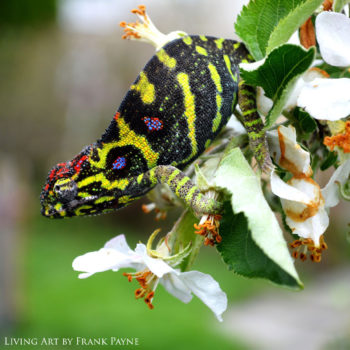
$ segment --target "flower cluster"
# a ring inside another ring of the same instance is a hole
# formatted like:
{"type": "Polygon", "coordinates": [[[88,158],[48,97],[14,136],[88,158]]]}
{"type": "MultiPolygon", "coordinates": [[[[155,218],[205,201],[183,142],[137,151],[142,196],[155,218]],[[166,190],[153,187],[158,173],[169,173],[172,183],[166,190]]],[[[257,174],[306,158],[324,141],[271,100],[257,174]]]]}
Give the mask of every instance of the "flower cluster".
{"type": "MultiPolygon", "coordinates": [[[[302,44],[308,48],[318,43],[321,60],[316,60],[294,77],[282,93],[266,94],[260,87],[257,102],[260,113],[267,116],[267,125],[272,111],[278,107],[282,117],[277,125],[268,125],[267,136],[270,154],[275,166],[273,171],[265,177],[252,170],[254,166],[246,135],[242,130],[240,110],[234,111],[237,118],[229,123],[234,130],[222,134],[220,140],[224,146],[213,146],[199,162],[200,167],[187,169],[188,177],[195,173],[198,187],[212,199],[220,198],[224,203],[225,210],[219,214],[207,214],[202,216],[199,222],[188,211],[184,212],[171,231],[152,249],[157,230],[150,237],[146,246],[140,242],[133,251],[126,242],[124,235],[120,235],[107,242],[102,249],[77,257],[73,263],[74,270],[81,272],[78,278],[86,278],[98,272],[131,268],[137,272],[122,272],[128,281],[137,283],[135,294],[136,299],[143,299],[149,308],[153,310],[156,288],[160,284],[173,296],[187,304],[194,294],[212,310],[220,322],[227,307],[227,298],[217,282],[210,276],[198,271],[188,271],[203,244],[216,247],[227,265],[241,275],[252,277],[265,277],[276,283],[283,284],[294,288],[302,286],[294,266],[294,260],[321,262],[322,253],[328,248],[324,238],[329,224],[329,208],[334,207],[341,199],[350,200],[350,59],[350,20],[344,14],[318,10],[306,21],[301,30],[302,44]],[[289,252],[275,213],[282,214],[283,223],[292,236],[289,252]],[[317,181],[319,172],[332,167],[334,171],[326,185],[322,189],[317,181]]],[[[171,40],[182,37],[186,33],[178,31],[165,35],[156,28],[146,13],[144,5],[132,11],[142,22],[120,24],[124,29],[124,38],[147,41],[159,49],[171,40]]],[[[165,218],[167,210],[180,203],[168,188],[158,186],[150,195],[154,203],[142,206],[145,212],[156,211],[158,219],[165,218]]],[[[253,64],[245,64],[254,72],[271,58],[267,54],[264,59],[253,64]]],[[[306,51],[298,46],[294,51],[307,55],[317,48],[306,51]]],[[[276,64],[284,65],[282,57],[276,64]]],[[[161,127],[155,122],[153,128],[161,127]]],[[[262,1],[256,0],[256,7],[262,1]]]]}

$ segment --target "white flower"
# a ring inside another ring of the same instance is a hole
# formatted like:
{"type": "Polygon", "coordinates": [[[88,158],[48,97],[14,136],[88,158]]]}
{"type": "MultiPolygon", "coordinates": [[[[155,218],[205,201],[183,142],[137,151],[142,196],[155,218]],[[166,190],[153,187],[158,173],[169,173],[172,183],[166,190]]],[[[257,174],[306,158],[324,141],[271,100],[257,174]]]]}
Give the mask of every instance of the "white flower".
{"type": "Polygon", "coordinates": [[[350,113],[350,79],[346,78],[336,79],[323,79],[317,78],[310,82],[303,85],[300,90],[297,100],[297,105],[303,108],[313,117],[320,120],[332,120],[332,121],[347,117],[350,113]]]}
{"type": "Polygon", "coordinates": [[[346,16],[342,14],[334,12],[321,12],[316,18],[316,35],[322,57],[329,65],[344,67],[350,66],[350,19],[346,16]]]}
{"type": "MultiPolygon", "coordinates": [[[[324,79],[316,78],[298,87],[297,105],[305,109],[312,117],[322,120],[338,120],[347,116],[350,114],[350,96],[348,92],[350,91],[350,79],[345,78],[337,79],[324,79]]],[[[325,11],[319,14],[316,18],[316,35],[322,57],[326,63],[334,66],[345,67],[350,66],[350,19],[345,15],[338,13],[325,11]]]]}
{"type": "MultiPolygon", "coordinates": [[[[271,184],[272,192],[281,198],[282,207],[286,216],[286,222],[293,232],[304,239],[299,242],[312,249],[311,259],[316,262],[320,261],[321,253],[326,247],[321,237],[327,228],[329,223],[329,219],[325,207],[325,202],[318,184],[311,178],[312,172],[310,165],[310,155],[297,144],[295,130],[292,126],[288,127],[280,126],[277,130],[269,133],[269,141],[270,149],[275,161],[278,165],[292,173],[293,177],[287,183],[282,180],[273,171],[271,175],[271,184]]],[[[303,253],[302,258],[307,256],[303,253]]]]}
{"type": "MultiPolygon", "coordinates": [[[[322,250],[327,249],[323,236],[329,224],[327,209],[338,204],[341,194],[345,199],[347,195],[340,191],[350,180],[350,159],[348,159],[336,169],[325,188],[321,190],[319,185],[311,178],[312,172],[310,165],[310,154],[301,148],[296,141],[296,134],[295,129],[291,126],[287,127],[281,126],[277,130],[268,133],[269,144],[272,156],[278,165],[292,173],[293,177],[289,181],[285,182],[273,171],[271,175],[271,188],[273,193],[281,198],[281,202],[283,210],[286,216],[286,222],[293,232],[303,239],[295,241],[290,245],[294,248],[298,248],[305,247],[304,251],[299,255],[302,260],[306,259],[307,249],[311,254],[311,259],[316,262],[320,262],[322,250]]],[[[293,256],[298,258],[298,252],[294,252],[293,256]]]]}
{"type": "Polygon", "coordinates": [[[152,300],[154,296],[154,291],[160,282],[168,292],[185,303],[188,303],[192,298],[192,293],[202,300],[214,313],[220,322],[222,320],[222,313],[227,309],[227,296],[220,288],[219,284],[209,275],[197,271],[181,272],[170,266],[171,262],[175,260],[177,265],[180,261],[174,256],[170,256],[165,252],[167,249],[164,243],[157,250],[153,251],[149,249],[149,243],[152,243],[152,236],[146,248],[144,244],[138,243],[134,251],[130,249],[125,239],[124,235],[119,235],[106,243],[104,247],[98,251],[90,252],[76,258],[73,262],[73,269],[77,271],[83,271],[78,278],[85,278],[90,276],[95,273],[110,270],[117,271],[121,268],[129,267],[138,271],[135,273],[123,273],[131,282],[134,278],[141,285],[135,292],[136,298],[143,298],[148,306],[152,309],[153,307],[152,300]]]}
{"type": "MultiPolygon", "coordinates": [[[[350,115],[350,79],[346,78],[336,79],[329,78],[325,79],[320,70],[318,75],[315,68],[312,68],[299,78],[285,106],[285,110],[290,110],[296,106],[302,107],[313,117],[320,120],[328,120],[335,121],[350,115]],[[312,77],[311,71],[315,74],[312,77]]],[[[322,57],[325,62],[331,65],[341,67],[346,67],[350,66],[350,19],[345,15],[338,13],[325,11],[319,14],[316,18],[316,35],[322,57]]],[[[271,101],[262,94],[259,95],[258,100],[259,110],[266,115],[272,105],[271,101]]]]}
{"type": "Polygon", "coordinates": [[[286,224],[290,227],[294,234],[306,239],[311,238],[317,248],[320,246],[320,238],[327,228],[329,224],[329,219],[325,208],[325,204],[319,185],[310,178],[307,177],[298,179],[294,177],[286,183],[279,178],[274,172],[271,176],[271,182],[272,192],[281,198],[282,207],[286,215],[286,224]]]}

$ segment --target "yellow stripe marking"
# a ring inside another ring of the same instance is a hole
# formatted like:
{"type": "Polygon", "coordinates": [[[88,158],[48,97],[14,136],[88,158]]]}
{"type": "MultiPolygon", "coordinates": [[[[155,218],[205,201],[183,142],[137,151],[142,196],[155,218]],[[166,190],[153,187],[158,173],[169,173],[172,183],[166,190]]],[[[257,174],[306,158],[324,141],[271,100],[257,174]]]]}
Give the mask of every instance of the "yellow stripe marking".
{"type": "Polygon", "coordinates": [[[237,78],[233,73],[231,69],[231,62],[228,55],[223,55],[223,56],[225,63],[226,66],[230,74],[233,81],[237,82],[237,78]]]}
{"type": "Polygon", "coordinates": [[[85,215],[85,213],[81,213],[82,210],[85,209],[89,209],[93,208],[93,207],[89,205],[85,205],[80,207],[76,210],[75,209],[75,213],[77,216],[81,215],[85,215]]]}
{"type": "Polygon", "coordinates": [[[171,182],[181,171],[179,169],[175,169],[177,170],[174,170],[171,174],[168,179],[167,183],[169,186],[171,182]]]}
{"type": "Polygon", "coordinates": [[[188,45],[191,45],[192,43],[192,38],[189,36],[187,36],[183,38],[183,42],[188,45]]]}
{"type": "Polygon", "coordinates": [[[200,39],[203,41],[207,41],[208,40],[204,35],[200,35],[200,39]]]}
{"type": "Polygon", "coordinates": [[[197,188],[195,187],[197,186],[193,186],[189,191],[186,196],[185,199],[185,200],[188,204],[192,199],[193,195],[197,188]]]}
{"type": "Polygon", "coordinates": [[[212,132],[216,132],[220,124],[222,117],[221,113],[220,112],[221,107],[222,103],[222,100],[221,95],[217,94],[216,95],[217,113],[215,118],[213,119],[212,132]]]}
{"type": "Polygon", "coordinates": [[[222,49],[223,47],[223,43],[225,39],[221,38],[219,38],[215,40],[214,41],[218,49],[222,49]]]}
{"type": "Polygon", "coordinates": [[[156,168],[152,168],[151,170],[150,168],[149,176],[150,182],[151,180],[152,185],[156,185],[158,182],[158,180],[156,174],[156,168]]]}
{"type": "Polygon", "coordinates": [[[245,116],[249,114],[251,114],[257,112],[257,108],[252,108],[254,109],[247,110],[242,112],[242,115],[245,116]]]}
{"type": "Polygon", "coordinates": [[[97,204],[102,203],[108,201],[115,200],[115,197],[111,196],[104,196],[102,197],[101,197],[94,201],[96,202],[93,203],[97,204]]]}
{"type": "Polygon", "coordinates": [[[264,135],[264,131],[263,130],[259,132],[249,132],[248,135],[251,140],[255,140],[260,138],[264,135]]]}
{"type": "Polygon", "coordinates": [[[236,51],[240,46],[240,43],[238,42],[236,42],[233,46],[236,51]]]}
{"type": "MultiPolygon", "coordinates": [[[[220,112],[222,104],[222,99],[221,95],[217,92],[216,97],[217,111],[216,116],[213,121],[212,130],[214,132],[216,132],[220,124],[222,117],[221,113],[220,112]]],[[[211,63],[210,64],[209,62],[208,67],[210,71],[211,77],[215,84],[216,88],[218,92],[222,92],[222,86],[220,76],[215,66],[211,63]]]]}
{"type": "Polygon", "coordinates": [[[179,192],[184,185],[189,181],[190,181],[190,178],[186,176],[186,177],[183,178],[178,184],[175,191],[176,195],[180,197],[180,193],[179,192]]]}
{"type": "Polygon", "coordinates": [[[86,192],[82,192],[78,193],[78,196],[84,198],[89,197],[92,195],[90,193],[86,192]]]}
{"type": "Polygon", "coordinates": [[[200,46],[196,45],[196,46],[195,48],[198,53],[202,55],[207,56],[208,54],[205,48],[204,48],[200,46]]]}
{"type": "Polygon", "coordinates": [[[131,90],[135,90],[140,93],[141,100],[146,104],[151,104],[155,99],[155,88],[153,84],[149,82],[149,81],[146,74],[142,71],[140,75],[139,79],[137,83],[131,86],[131,90]]]}
{"type": "Polygon", "coordinates": [[[66,212],[65,210],[62,210],[62,205],[61,203],[57,203],[54,207],[59,214],[61,216],[65,216],[66,212]]]}
{"type": "Polygon", "coordinates": [[[137,179],[137,183],[140,184],[142,182],[144,175],[145,174],[142,174],[138,175],[137,179]]]}
{"type": "Polygon", "coordinates": [[[120,196],[122,197],[118,198],[118,203],[120,203],[125,204],[131,202],[129,201],[133,201],[134,200],[129,197],[131,196],[126,195],[124,196],[120,196]]]}
{"type": "Polygon", "coordinates": [[[192,149],[192,153],[188,158],[183,161],[186,162],[194,156],[197,152],[197,141],[195,135],[195,97],[191,91],[189,81],[189,76],[185,73],[179,73],[177,76],[177,80],[182,88],[184,96],[184,102],[185,110],[184,114],[187,120],[189,131],[188,136],[191,142],[192,149]]]}
{"type": "Polygon", "coordinates": [[[256,119],[252,121],[248,121],[244,122],[245,126],[249,126],[248,127],[258,124],[262,124],[262,120],[259,118],[256,119]]]}
{"type": "Polygon", "coordinates": [[[215,66],[211,62],[210,64],[209,62],[208,67],[210,71],[211,77],[214,82],[216,87],[219,92],[222,92],[222,88],[220,76],[215,66]]]}
{"type": "Polygon", "coordinates": [[[124,190],[129,183],[129,179],[119,179],[114,181],[110,181],[105,177],[103,173],[98,173],[98,174],[91,176],[88,177],[77,183],[78,188],[83,188],[81,187],[87,186],[95,182],[100,182],[102,187],[106,189],[112,189],[117,188],[123,190],[124,190]]]}
{"type": "Polygon", "coordinates": [[[177,63],[175,58],[169,56],[164,49],[162,49],[158,51],[156,55],[160,61],[161,62],[166,66],[171,69],[175,68],[177,63]]]}

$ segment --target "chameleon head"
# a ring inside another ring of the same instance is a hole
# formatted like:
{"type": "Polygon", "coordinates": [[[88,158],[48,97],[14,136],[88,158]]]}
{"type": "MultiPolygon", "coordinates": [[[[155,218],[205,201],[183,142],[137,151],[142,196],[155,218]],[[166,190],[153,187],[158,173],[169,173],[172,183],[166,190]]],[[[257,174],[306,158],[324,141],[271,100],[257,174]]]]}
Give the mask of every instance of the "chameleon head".
{"type": "Polygon", "coordinates": [[[98,197],[95,196],[88,196],[82,197],[78,187],[79,176],[86,176],[87,172],[91,171],[87,166],[91,147],[85,147],[83,151],[72,160],[64,163],[59,163],[51,169],[48,175],[47,181],[43,188],[40,198],[42,207],[41,211],[42,215],[51,218],[61,218],[79,215],[88,215],[90,211],[86,210],[80,213],[80,212],[84,205],[86,209],[90,208],[86,205],[98,197]]]}
{"type": "MultiPolygon", "coordinates": [[[[125,162],[124,157],[117,157],[110,169],[105,169],[95,165],[99,158],[96,144],[85,148],[72,160],[67,162],[58,164],[50,170],[46,183],[43,188],[40,198],[42,207],[41,212],[45,217],[54,218],[60,218],[85,215],[95,215],[115,210],[125,206],[135,199],[125,194],[130,181],[122,178],[128,175],[121,172],[125,162]]],[[[125,167],[127,172],[129,168],[125,167]]]]}

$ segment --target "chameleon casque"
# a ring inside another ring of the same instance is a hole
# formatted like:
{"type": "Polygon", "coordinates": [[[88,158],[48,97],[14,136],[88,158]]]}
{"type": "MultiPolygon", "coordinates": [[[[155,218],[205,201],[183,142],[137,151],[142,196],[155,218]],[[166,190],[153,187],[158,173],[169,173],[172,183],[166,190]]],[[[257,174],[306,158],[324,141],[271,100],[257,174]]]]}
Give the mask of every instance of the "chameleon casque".
{"type": "MultiPolygon", "coordinates": [[[[71,161],[57,164],[50,172],[41,194],[42,214],[50,218],[59,218],[106,213],[123,207],[147,193],[159,183],[165,183],[198,214],[214,214],[220,212],[221,204],[202,193],[181,170],[202,154],[226,124],[238,102],[241,109],[253,152],[258,163],[264,169],[269,168],[270,160],[261,118],[257,112],[254,88],[247,86],[239,77],[238,63],[250,61],[251,57],[243,44],[232,40],[205,36],[187,35],[183,33],[159,48],[155,55],[148,62],[128,91],[109,126],[99,140],[85,148],[71,161]]],[[[143,5],[132,11],[143,18],[145,27],[150,23],[143,5]]],[[[126,31],[128,35],[141,23],[128,24],[126,31]]]]}

